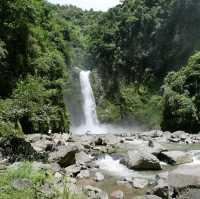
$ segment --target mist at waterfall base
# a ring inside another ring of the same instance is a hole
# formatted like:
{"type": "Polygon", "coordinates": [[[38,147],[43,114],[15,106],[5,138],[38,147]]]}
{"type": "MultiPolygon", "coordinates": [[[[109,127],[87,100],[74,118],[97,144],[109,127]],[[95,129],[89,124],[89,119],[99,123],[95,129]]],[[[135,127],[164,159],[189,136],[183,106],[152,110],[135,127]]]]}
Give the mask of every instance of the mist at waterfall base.
{"type": "MultiPolygon", "coordinates": [[[[80,71],[79,75],[80,83],[80,87],[81,97],[82,105],[81,103],[82,111],[79,113],[83,112],[83,119],[79,125],[76,124],[71,126],[71,132],[74,134],[94,134],[121,133],[129,132],[134,128],[130,126],[125,126],[106,124],[102,124],[99,122],[96,110],[96,106],[95,99],[92,88],[90,82],[90,71],[80,71]]],[[[138,130],[140,129],[135,127],[134,129],[138,130]]]]}
{"type": "Polygon", "coordinates": [[[87,134],[85,133],[92,134],[103,134],[107,133],[106,128],[100,124],[97,117],[95,100],[90,81],[89,76],[90,78],[90,71],[81,71],[80,74],[80,82],[82,98],[82,105],[84,117],[84,121],[81,125],[77,127],[77,126],[72,128],[72,132],[76,134],[87,134]]]}

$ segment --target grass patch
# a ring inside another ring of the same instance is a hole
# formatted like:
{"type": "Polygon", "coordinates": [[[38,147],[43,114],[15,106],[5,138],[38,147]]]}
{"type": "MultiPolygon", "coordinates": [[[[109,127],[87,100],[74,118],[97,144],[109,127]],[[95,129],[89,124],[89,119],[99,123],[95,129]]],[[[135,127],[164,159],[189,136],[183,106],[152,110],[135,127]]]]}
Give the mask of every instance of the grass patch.
{"type": "Polygon", "coordinates": [[[22,163],[18,166],[11,168],[8,169],[4,171],[0,171],[0,199],[57,199],[61,197],[61,198],[66,199],[80,199],[80,197],[70,193],[67,187],[67,182],[66,184],[63,193],[59,193],[57,192],[55,187],[52,185],[54,180],[53,176],[50,172],[42,170],[36,171],[32,169],[32,166],[30,162],[25,162],[23,163],[22,163]],[[26,179],[31,181],[32,182],[32,186],[31,187],[20,190],[13,188],[12,184],[15,179],[26,179]],[[52,191],[55,192],[55,195],[51,197],[47,196],[39,191],[42,185],[46,184],[45,183],[51,184],[52,186],[52,191]]]}

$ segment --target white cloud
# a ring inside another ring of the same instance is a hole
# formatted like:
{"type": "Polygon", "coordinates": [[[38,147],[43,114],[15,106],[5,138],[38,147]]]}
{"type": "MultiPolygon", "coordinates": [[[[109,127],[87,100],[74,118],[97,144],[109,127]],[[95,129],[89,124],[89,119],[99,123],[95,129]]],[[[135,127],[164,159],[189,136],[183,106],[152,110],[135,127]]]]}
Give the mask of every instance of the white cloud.
{"type": "Polygon", "coordinates": [[[120,0],[46,0],[49,1],[51,3],[63,5],[67,5],[69,4],[76,5],[76,6],[81,8],[85,10],[88,10],[92,8],[97,11],[102,10],[100,11],[105,11],[112,7],[117,6],[115,5],[119,4],[120,0]]]}

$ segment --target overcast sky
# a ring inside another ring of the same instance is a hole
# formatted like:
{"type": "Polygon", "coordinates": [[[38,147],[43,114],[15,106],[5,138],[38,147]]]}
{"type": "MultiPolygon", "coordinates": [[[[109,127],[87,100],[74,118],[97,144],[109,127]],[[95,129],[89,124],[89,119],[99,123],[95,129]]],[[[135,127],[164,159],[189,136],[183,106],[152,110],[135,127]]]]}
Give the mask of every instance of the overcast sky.
{"type": "Polygon", "coordinates": [[[97,11],[102,10],[100,11],[105,11],[112,7],[113,7],[118,4],[120,0],[46,0],[48,1],[55,4],[59,4],[63,5],[70,4],[75,5],[85,10],[86,9],[88,10],[92,8],[97,11]]]}

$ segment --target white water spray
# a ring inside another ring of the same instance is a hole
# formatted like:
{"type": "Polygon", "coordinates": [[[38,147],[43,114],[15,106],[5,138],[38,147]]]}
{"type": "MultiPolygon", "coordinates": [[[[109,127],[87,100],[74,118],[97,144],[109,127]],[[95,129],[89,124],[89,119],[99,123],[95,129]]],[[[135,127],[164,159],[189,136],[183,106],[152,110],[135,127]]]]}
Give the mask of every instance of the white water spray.
{"type": "Polygon", "coordinates": [[[90,71],[81,71],[80,74],[80,78],[81,92],[83,100],[83,105],[84,119],[84,123],[83,123],[77,128],[73,129],[73,132],[77,134],[103,134],[107,132],[105,127],[99,123],[96,111],[96,105],[94,96],[92,88],[90,82],[90,71]]]}
{"type": "Polygon", "coordinates": [[[90,75],[90,71],[81,71],[80,73],[80,77],[81,91],[83,98],[83,107],[85,119],[85,125],[89,128],[91,128],[95,126],[99,125],[99,122],[97,117],[96,108],[95,100],[92,89],[90,83],[89,77],[90,75]]]}

